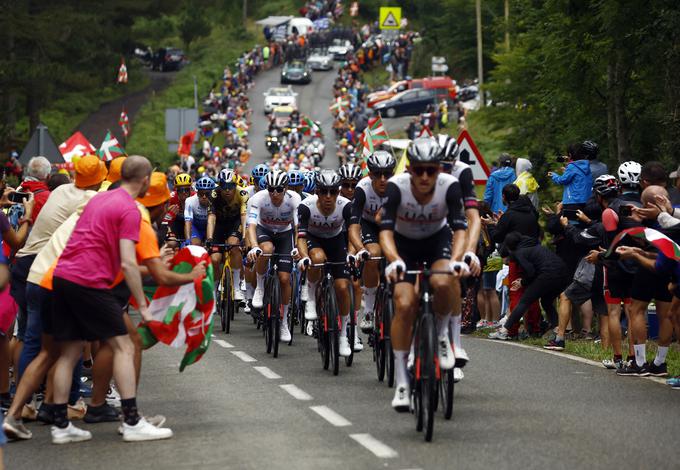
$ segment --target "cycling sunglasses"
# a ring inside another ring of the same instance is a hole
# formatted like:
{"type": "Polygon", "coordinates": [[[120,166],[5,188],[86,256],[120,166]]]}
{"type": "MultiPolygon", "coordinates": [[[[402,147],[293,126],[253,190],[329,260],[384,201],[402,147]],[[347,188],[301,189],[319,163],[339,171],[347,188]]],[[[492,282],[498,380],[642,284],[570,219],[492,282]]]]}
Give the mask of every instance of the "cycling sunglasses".
{"type": "Polygon", "coordinates": [[[332,189],[328,188],[330,189],[318,189],[317,193],[322,196],[336,196],[340,193],[338,189],[332,189]]]}
{"type": "Polygon", "coordinates": [[[411,166],[410,171],[414,174],[419,177],[424,175],[425,174],[430,177],[435,175],[439,170],[439,168],[434,166],[411,166]]]}
{"type": "Polygon", "coordinates": [[[198,191],[197,194],[199,198],[206,197],[204,198],[209,198],[211,194],[211,191],[198,191]]]}
{"type": "Polygon", "coordinates": [[[383,176],[386,180],[393,176],[393,172],[391,171],[375,171],[370,173],[371,177],[377,179],[381,179],[383,176]]]}
{"type": "Polygon", "coordinates": [[[275,193],[280,194],[284,192],[285,191],[285,187],[280,186],[271,188],[273,187],[268,188],[268,192],[271,193],[275,193]]]}
{"type": "Polygon", "coordinates": [[[233,182],[222,182],[220,185],[221,189],[226,190],[232,190],[236,188],[237,184],[233,182]]]}
{"type": "Polygon", "coordinates": [[[191,192],[191,188],[177,188],[177,193],[180,194],[190,194],[191,192]]]}
{"type": "Polygon", "coordinates": [[[354,190],[356,188],[357,184],[358,183],[347,182],[343,182],[341,185],[343,189],[350,189],[354,190]]]}

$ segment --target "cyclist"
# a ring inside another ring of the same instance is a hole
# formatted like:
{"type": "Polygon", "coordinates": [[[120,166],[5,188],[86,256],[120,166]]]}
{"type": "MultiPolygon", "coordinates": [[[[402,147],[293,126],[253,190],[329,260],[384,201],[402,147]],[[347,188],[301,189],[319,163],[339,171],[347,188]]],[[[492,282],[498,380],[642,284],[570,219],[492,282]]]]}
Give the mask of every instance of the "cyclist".
{"type": "Polygon", "coordinates": [[[217,186],[214,180],[207,176],[202,176],[196,183],[197,194],[188,198],[185,203],[184,215],[185,225],[184,229],[185,237],[184,245],[202,245],[206,239],[206,235],[208,216],[211,211],[211,199],[215,199],[213,193],[217,186]]]}
{"type": "MultiPolygon", "coordinates": [[[[427,263],[431,269],[441,271],[450,270],[456,278],[469,272],[468,265],[461,261],[464,255],[466,222],[464,216],[460,183],[455,177],[441,172],[440,162],[441,150],[434,138],[418,138],[411,143],[407,150],[409,162],[408,172],[390,178],[386,190],[386,201],[382,210],[380,243],[388,263],[385,273],[388,281],[400,284],[394,290],[395,317],[392,322],[391,334],[394,347],[396,382],[396,388],[392,406],[398,411],[409,411],[410,395],[406,362],[419,300],[415,288],[416,277],[405,273],[406,269],[416,269],[420,263],[427,263]]],[[[439,362],[441,369],[448,370],[454,368],[455,360],[448,334],[450,317],[455,301],[456,291],[447,275],[436,274],[431,276],[430,281],[434,297],[433,307],[437,317],[437,332],[439,348],[439,362]]]]}
{"type": "MultiPolygon", "coordinates": [[[[216,196],[212,201],[212,210],[208,217],[206,248],[210,249],[214,240],[231,245],[239,245],[245,230],[246,208],[248,193],[245,188],[238,186],[238,177],[232,170],[222,169],[219,175],[219,186],[216,196]]],[[[238,301],[245,300],[240,287],[240,276],[242,261],[240,247],[234,246],[229,253],[231,265],[234,277],[234,300],[238,301]]],[[[211,257],[215,271],[215,280],[218,285],[221,277],[222,252],[212,252],[211,257]]]]}
{"type": "Polygon", "coordinates": [[[291,295],[290,273],[292,269],[292,263],[291,259],[299,256],[298,251],[295,247],[297,213],[301,198],[296,192],[287,190],[288,176],[284,171],[275,170],[266,175],[267,190],[257,194],[252,198],[248,218],[248,236],[251,248],[248,254],[248,261],[256,262],[256,287],[252,302],[254,308],[262,308],[264,293],[264,279],[267,268],[267,259],[259,257],[262,253],[284,255],[278,261],[284,317],[281,323],[280,339],[285,342],[290,341],[291,336],[287,324],[287,318],[291,295]]]}
{"type": "MultiPolygon", "coordinates": [[[[246,217],[250,210],[252,198],[256,193],[262,189],[260,186],[260,181],[264,182],[264,178],[270,171],[266,164],[259,164],[252,168],[250,182],[252,183],[245,189],[248,193],[248,200],[246,208],[246,217]]],[[[244,269],[244,274],[245,281],[244,283],[246,300],[251,302],[254,294],[254,287],[256,283],[256,278],[255,273],[251,266],[246,265],[244,269]]],[[[244,313],[250,313],[250,306],[247,301],[244,307],[244,313]]],[[[247,249],[251,248],[249,244],[249,238],[246,236],[245,240],[247,249]]]]}
{"type": "MultiPolygon", "coordinates": [[[[393,174],[396,162],[393,156],[388,152],[379,150],[368,156],[368,163],[369,175],[361,179],[355,189],[355,197],[353,202],[352,217],[349,228],[349,240],[353,247],[358,248],[357,257],[361,258],[376,257],[382,256],[378,235],[379,231],[379,211],[386,200],[385,193],[387,181],[393,174]]],[[[379,281],[378,263],[374,261],[367,261],[363,269],[364,301],[364,316],[360,324],[361,330],[367,333],[373,328],[372,319],[372,313],[374,308],[376,292],[379,281]]]]}
{"type": "MultiPolygon", "coordinates": [[[[327,262],[342,263],[354,257],[351,254],[348,258],[346,238],[343,229],[351,217],[351,201],[339,195],[340,177],[334,170],[324,169],[316,177],[317,194],[306,199],[301,203],[298,209],[299,222],[298,247],[302,259],[299,264],[302,270],[310,260],[315,264],[327,262]]],[[[355,345],[350,346],[347,336],[347,327],[349,320],[349,273],[346,266],[334,265],[331,269],[335,282],[335,288],[342,319],[339,342],[339,355],[350,356],[352,347],[359,352],[363,347],[355,334],[355,345]]],[[[305,306],[305,319],[311,321],[317,318],[314,292],[321,275],[320,268],[309,268],[307,279],[311,295],[305,306]]]]}
{"type": "Polygon", "coordinates": [[[179,173],[174,180],[174,186],[175,190],[171,193],[168,210],[163,218],[162,225],[166,226],[168,233],[178,237],[184,234],[184,212],[186,199],[195,194],[192,188],[192,179],[190,175],[186,173],[179,173]]]}
{"type": "Polygon", "coordinates": [[[297,170],[290,170],[288,173],[289,182],[288,185],[290,189],[300,195],[302,200],[306,199],[310,195],[304,192],[303,192],[305,185],[305,179],[301,171],[297,170]]]}

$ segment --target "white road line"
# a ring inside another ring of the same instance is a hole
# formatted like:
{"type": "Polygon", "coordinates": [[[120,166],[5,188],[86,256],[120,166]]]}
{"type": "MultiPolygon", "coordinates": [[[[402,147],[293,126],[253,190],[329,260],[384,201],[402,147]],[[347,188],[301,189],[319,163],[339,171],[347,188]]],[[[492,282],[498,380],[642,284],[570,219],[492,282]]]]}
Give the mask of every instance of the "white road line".
{"type": "Polygon", "coordinates": [[[279,386],[293,397],[298,400],[308,401],[313,399],[313,397],[304,391],[293,384],[284,384],[279,386]]]}
{"type": "Polygon", "coordinates": [[[395,450],[375,438],[371,435],[366,433],[367,434],[350,434],[350,437],[379,458],[395,458],[399,455],[395,450]]]}
{"type": "MultiPolygon", "coordinates": [[[[489,339],[483,339],[486,341],[527,349],[571,360],[577,362],[601,368],[605,367],[599,362],[573,355],[556,351],[543,349],[531,345],[527,345],[508,341],[500,341],[489,339]]],[[[658,383],[666,385],[666,379],[652,376],[645,377],[635,377],[641,379],[646,379],[658,383]]],[[[611,372],[615,374],[615,370],[611,372]]]]}
{"type": "Polygon", "coordinates": [[[216,339],[215,342],[224,348],[232,348],[235,347],[231,344],[221,339],[216,339]]]}
{"type": "Polygon", "coordinates": [[[255,371],[256,370],[266,378],[271,379],[279,379],[282,377],[276,373],[269,368],[264,366],[254,366],[255,371]]]}
{"type": "Polygon", "coordinates": [[[331,424],[337,427],[351,426],[351,422],[346,419],[328,407],[326,406],[312,406],[309,408],[327,421],[331,424]]]}
{"type": "Polygon", "coordinates": [[[243,351],[231,351],[231,353],[240,359],[245,362],[257,362],[257,359],[254,358],[243,351]]]}

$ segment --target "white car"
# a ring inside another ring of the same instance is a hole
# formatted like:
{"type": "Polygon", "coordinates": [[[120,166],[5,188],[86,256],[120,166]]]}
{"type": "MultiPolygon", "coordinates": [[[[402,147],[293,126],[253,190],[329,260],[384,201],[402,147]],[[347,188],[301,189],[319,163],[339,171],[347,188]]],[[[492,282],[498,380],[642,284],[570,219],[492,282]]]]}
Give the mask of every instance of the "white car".
{"type": "Polygon", "coordinates": [[[318,70],[327,71],[333,69],[333,62],[334,58],[333,54],[328,51],[324,49],[313,49],[311,53],[307,59],[307,63],[309,67],[313,70],[318,70]]]}
{"type": "Polygon", "coordinates": [[[276,107],[283,106],[289,106],[293,108],[297,108],[297,93],[293,91],[289,85],[288,87],[273,87],[263,94],[265,98],[264,103],[264,113],[267,114],[271,113],[276,107]]]}
{"type": "Polygon", "coordinates": [[[332,45],[328,48],[328,52],[332,54],[335,60],[346,60],[349,53],[353,52],[353,47],[351,41],[344,39],[335,38],[337,39],[333,39],[332,45]]]}

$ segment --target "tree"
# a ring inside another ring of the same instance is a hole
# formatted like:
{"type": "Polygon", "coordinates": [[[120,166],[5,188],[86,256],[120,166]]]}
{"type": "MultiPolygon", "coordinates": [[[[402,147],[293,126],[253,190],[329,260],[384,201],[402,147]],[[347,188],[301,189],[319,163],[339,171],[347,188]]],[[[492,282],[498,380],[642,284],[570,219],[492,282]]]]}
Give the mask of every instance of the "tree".
{"type": "Polygon", "coordinates": [[[194,0],[187,0],[181,13],[178,27],[181,39],[188,50],[191,42],[198,38],[210,35],[211,25],[202,12],[200,1],[194,0]]]}

